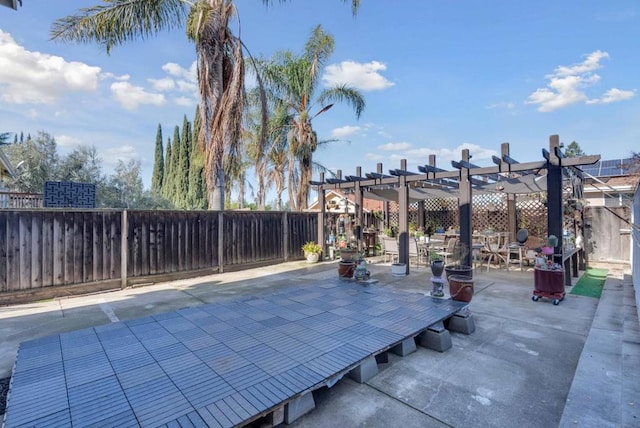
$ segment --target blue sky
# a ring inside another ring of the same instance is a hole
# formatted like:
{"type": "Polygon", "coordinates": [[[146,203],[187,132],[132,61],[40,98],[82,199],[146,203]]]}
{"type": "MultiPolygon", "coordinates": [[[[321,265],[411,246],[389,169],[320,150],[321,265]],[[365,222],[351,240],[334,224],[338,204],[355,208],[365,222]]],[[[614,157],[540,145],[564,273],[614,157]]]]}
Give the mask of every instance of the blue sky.
{"type": "MultiPolygon", "coordinates": [[[[383,162],[385,170],[399,167],[400,159],[407,158],[410,170],[428,162],[428,154],[436,154],[438,165],[450,170],[450,160],[459,160],[461,148],[469,148],[474,163],[487,166],[502,142],[511,142],[511,156],[523,162],[539,160],[551,134],[559,134],[562,142],[577,141],[587,154],[601,154],[604,159],[627,157],[631,150],[638,151],[640,136],[640,104],[638,94],[640,70],[640,4],[636,0],[608,2],[597,0],[532,1],[362,0],[358,16],[352,17],[349,5],[336,0],[297,0],[265,7],[260,0],[236,0],[241,37],[254,56],[269,56],[278,50],[301,51],[313,27],[318,24],[335,37],[335,50],[324,73],[323,82],[345,82],[363,90],[367,105],[359,121],[347,106],[337,106],[315,119],[314,125],[320,139],[337,138],[341,140],[318,150],[315,159],[327,167],[352,175],[358,165],[366,172],[375,170],[376,162],[383,162]]],[[[110,55],[92,45],[72,45],[49,41],[50,23],[81,8],[97,4],[99,0],[24,0],[18,11],[0,8],[0,132],[50,132],[55,136],[63,153],[78,144],[95,145],[104,161],[104,171],[109,173],[118,159],[141,159],[145,184],[149,186],[157,124],[161,122],[166,140],[185,113],[191,119],[196,105],[195,50],[180,30],[115,48],[110,55]]]]}

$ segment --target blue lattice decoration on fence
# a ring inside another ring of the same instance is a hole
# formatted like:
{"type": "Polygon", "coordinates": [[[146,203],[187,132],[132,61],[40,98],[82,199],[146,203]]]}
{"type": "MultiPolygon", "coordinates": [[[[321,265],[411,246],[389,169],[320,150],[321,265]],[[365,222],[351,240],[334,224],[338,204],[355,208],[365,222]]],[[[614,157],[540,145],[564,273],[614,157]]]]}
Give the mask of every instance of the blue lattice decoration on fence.
{"type": "Polygon", "coordinates": [[[46,181],[44,188],[44,207],[61,208],[96,208],[96,189],[95,184],[85,183],[46,181]]]}

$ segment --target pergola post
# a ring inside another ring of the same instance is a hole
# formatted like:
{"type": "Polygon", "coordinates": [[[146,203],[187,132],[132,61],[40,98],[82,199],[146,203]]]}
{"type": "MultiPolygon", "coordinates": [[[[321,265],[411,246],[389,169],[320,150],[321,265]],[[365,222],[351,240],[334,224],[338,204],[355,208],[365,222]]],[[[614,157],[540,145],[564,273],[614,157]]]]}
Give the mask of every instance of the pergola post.
{"type": "Polygon", "coordinates": [[[563,212],[562,189],[563,183],[561,159],[558,155],[559,147],[559,135],[552,135],[549,139],[549,150],[547,162],[547,200],[548,218],[547,216],[548,235],[555,235],[558,239],[554,254],[562,254],[563,242],[563,212]]]}
{"type": "MultiPolygon", "coordinates": [[[[356,181],[354,186],[355,196],[355,207],[356,225],[356,229],[355,233],[357,240],[358,251],[362,251],[363,227],[363,191],[359,181],[356,181]]],[[[359,165],[356,169],[356,176],[361,177],[362,170],[359,165]]]]}
{"type": "MultiPolygon", "coordinates": [[[[398,196],[399,212],[399,236],[398,240],[399,248],[399,263],[405,263],[406,270],[405,273],[409,275],[409,247],[408,220],[409,198],[409,188],[406,177],[405,175],[400,175],[399,178],[398,196]]],[[[402,159],[400,169],[406,172],[406,167],[407,163],[406,159],[402,159]]]]}
{"type": "MultiPolygon", "coordinates": [[[[518,229],[517,218],[516,199],[516,195],[512,193],[507,193],[507,224],[511,243],[516,241],[516,234],[518,229]]],[[[506,155],[506,157],[510,157],[509,147],[509,143],[502,143],[501,148],[501,159],[504,159],[506,155]]],[[[501,166],[503,163],[501,161],[501,166]]]]}
{"type": "MultiPolygon", "coordinates": [[[[464,255],[463,259],[458,262],[462,265],[472,266],[472,189],[469,171],[467,167],[463,166],[460,168],[459,191],[459,197],[458,201],[459,207],[460,245],[468,250],[464,255]]],[[[468,149],[462,149],[462,161],[468,163],[470,158],[468,149]]]]}
{"type": "MultiPolygon", "coordinates": [[[[326,241],[325,237],[326,231],[325,232],[326,223],[326,198],[325,191],[320,185],[318,188],[318,201],[320,208],[320,212],[318,217],[317,234],[318,243],[319,243],[323,250],[320,256],[322,260],[326,252],[326,241]]],[[[320,182],[324,182],[324,173],[320,172],[320,182]]]]}

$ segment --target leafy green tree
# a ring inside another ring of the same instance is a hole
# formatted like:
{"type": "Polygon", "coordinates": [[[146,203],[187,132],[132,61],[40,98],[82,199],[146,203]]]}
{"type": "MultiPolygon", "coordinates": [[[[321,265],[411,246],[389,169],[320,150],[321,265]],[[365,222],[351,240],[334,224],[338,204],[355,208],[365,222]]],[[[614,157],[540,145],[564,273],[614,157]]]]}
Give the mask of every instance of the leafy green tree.
{"type": "Polygon", "coordinates": [[[108,179],[106,185],[103,190],[100,202],[100,207],[135,209],[173,209],[174,207],[171,203],[156,193],[144,189],[141,176],[141,168],[140,161],[136,160],[131,160],[126,163],[121,160],[119,160],[114,172],[108,179]]]}
{"type": "Polygon", "coordinates": [[[13,185],[14,189],[21,192],[42,193],[45,181],[55,180],[57,176],[59,157],[57,151],[57,145],[54,137],[43,131],[39,131],[35,139],[28,138],[24,143],[8,145],[4,150],[11,163],[16,166],[20,165],[16,172],[18,177],[13,185]]]}
{"type": "Polygon", "coordinates": [[[152,176],[151,192],[155,193],[160,194],[162,190],[162,187],[164,175],[164,164],[163,141],[161,124],[158,124],[155,147],[154,166],[152,176]]]}
{"type": "Polygon", "coordinates": [[[103,184],[105,178],[102,172],[101,160],[95,147],[83,145],[75,148],[72,152],[59,161],[59,166],[56,167],[57,173],[55,179],[59,181],[68,181],[80,183],[91,183],[99,186],[103,184]]]}
{"type": "MultiPolygon", "coordinates": [[[[187,36],[196,44],[201,113],[203,125],[198,140],[204,148],[210,209],[224,210],[224,178],[223,157],[226,148],[237,144],[240,139],[241,115],[244,103],[244,66],[241,40],[230,31],[229,23],[235,12],[234,3],[230,0],[106,0],[103,4],[81,9],[76,14],[56,20],[50,33],[53,39],[72,42],[97,43],[109,51],[115,46],[137,39],[143,39],[164,30],[182,26],[186,19],[187,36]]],[[[351,0],[353,14],[357,11],[360,0],[351,0]]],[[[270,4],[272,0],[262,0],[266,4],[270,4]]]]}
{"type": "Polygon", "coordinates": [[[313,166],[313,155],[318,145],[318,139],[312,125],[313,119],[330,109],[334,102],[347,102],[354,110],[358,119],[365,107],[364,97],[358,90],[345,84],[332,86],[318,91],[319,82],[323,68],[334,49],[334,38],[318,25],[314,29],[302,55],[298,56],[289,51],[277,52],[269,61],[261,61],[263,76],[272,93],[278,99],[277,103],[285,106],[292,119],[288,127],[288,185],[291,208],[301,210],[307,208],[310,187],[309,182],[312,178],[313,166]]]}
{"type": "Polygon", "coordinates": [[[585,155],[585,153],[580,146],[576,141],[572,141],[567,147],[564,152],[567,157],[574,157],[581,156],[585,155]]]}

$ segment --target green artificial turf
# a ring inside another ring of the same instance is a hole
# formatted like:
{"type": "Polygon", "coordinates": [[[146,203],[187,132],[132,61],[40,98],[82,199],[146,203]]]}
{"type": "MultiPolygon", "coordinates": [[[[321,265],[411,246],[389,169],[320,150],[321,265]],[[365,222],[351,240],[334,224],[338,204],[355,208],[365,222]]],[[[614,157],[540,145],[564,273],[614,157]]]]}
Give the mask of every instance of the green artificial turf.
{"type": "Polygon", "coordinates": [[[608,271],[607,269],[587,269],[585,273],[580,278],[569,294],[600,298],[608,271]]]}

